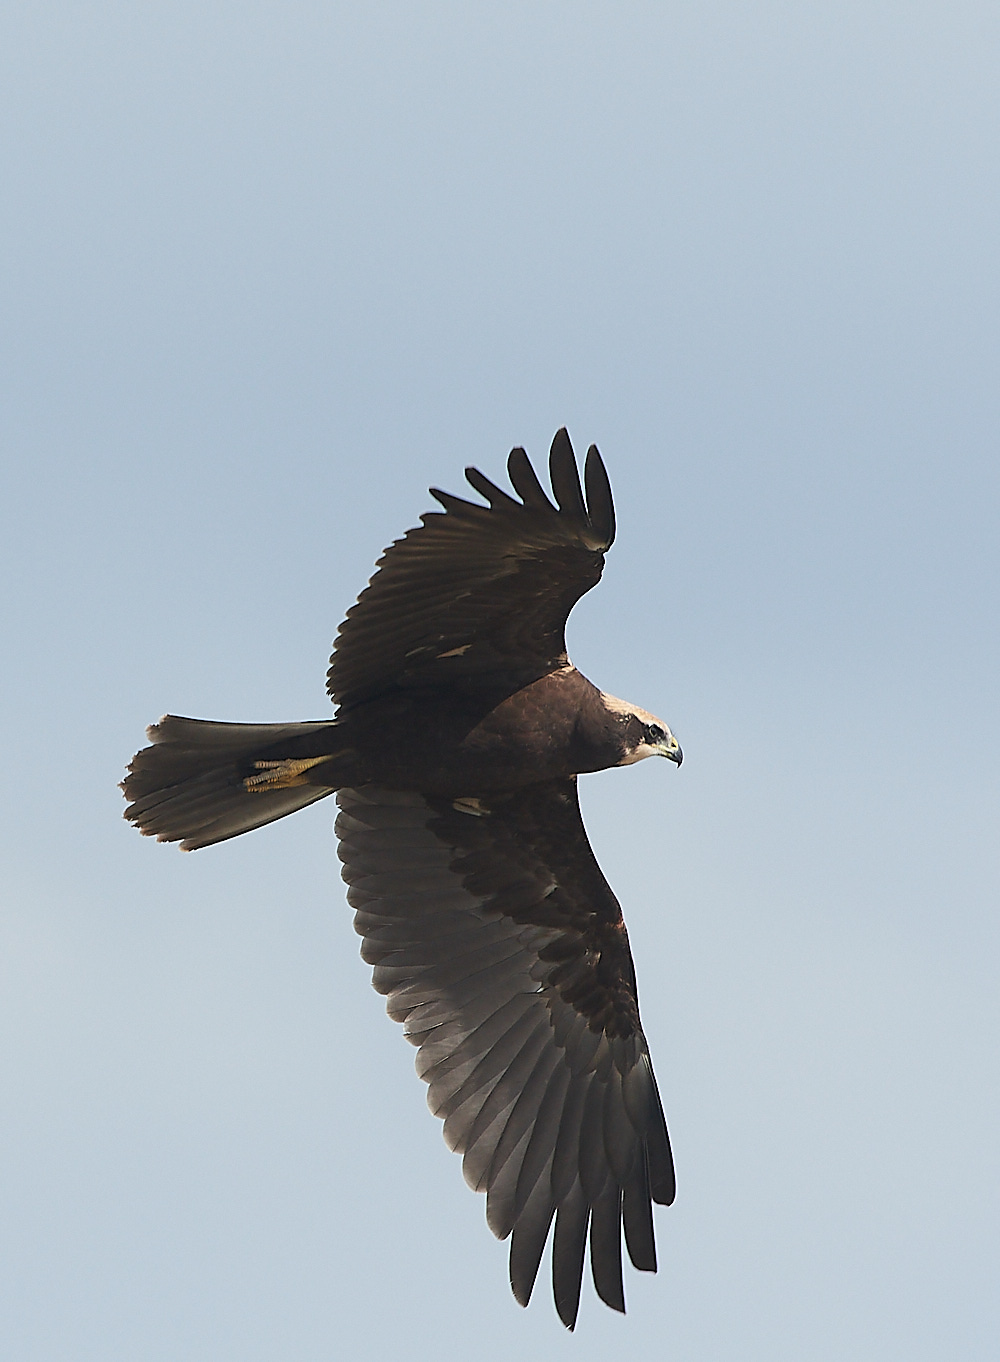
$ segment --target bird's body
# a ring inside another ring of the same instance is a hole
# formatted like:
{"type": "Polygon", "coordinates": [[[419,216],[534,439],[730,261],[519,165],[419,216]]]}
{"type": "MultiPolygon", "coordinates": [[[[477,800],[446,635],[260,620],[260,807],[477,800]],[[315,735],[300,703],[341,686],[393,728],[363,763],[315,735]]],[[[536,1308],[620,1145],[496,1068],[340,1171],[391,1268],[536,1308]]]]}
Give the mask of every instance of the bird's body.
{"type": "Polygon", "coordinates": [[[375,966],[373,981],[419,1051],[417,1065],[471,1185],[487,1192],[487,1219],[496,1234],[511,1235],[511,1281],[516,1299],[526,1304],[553,1218],[553,1281],[557,1310],[570,1328],[575,1323],[587,1230],[595,1284],[605,1302],[622,1310],[621,1235],[636,1267],[655,1270],[651,1203],[673,1200],[674,1180],[667,1132],[640,1024],[634,973],[621,911],[592,854],[579,813],[575,777],[656,754],[681,762],[680,748],[662,720],[598,690],[570,664],[563,627],[572,604],[598,580],[615,529],[610,489],[596,448],[587,455],[585,502],[566,432],[553,442],[550,470],[558,508],[549,503],[521,449],[508,462],[518,502],[471,469],[466,474],[489,508],[434,492],[445,508],[391,547],[337,635],[328,688],[339,709],[331,720],[285,725],[223,724],[168,716],[148,731],[154,743],[135,756],[124,783],[129,817],[142,831],[194,850],[260,826],[337,791],[340,852],[365,959],[375,966]]]}

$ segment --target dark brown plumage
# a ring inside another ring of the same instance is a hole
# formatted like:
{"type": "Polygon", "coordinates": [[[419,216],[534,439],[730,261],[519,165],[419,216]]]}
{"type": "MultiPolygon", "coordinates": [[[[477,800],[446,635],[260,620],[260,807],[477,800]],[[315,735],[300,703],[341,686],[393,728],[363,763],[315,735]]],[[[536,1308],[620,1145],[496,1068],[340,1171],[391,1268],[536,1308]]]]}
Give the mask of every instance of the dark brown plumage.
{"type": "Polygon", "coordinates": [[[598,690],[568,663],[563,632],[569,610],[599,579],[616,528],[610,486],[596,447],[587,452],[584,496],[568,435],[558,432],[549,459],[555,507],[544,493],[523,450],[513,450],[507,466],[518,501],[469,468],[466,476],[488,507],[433,491],[443,507],[389,548],[337,635],[327,683],[338,712],[332,720],[288,725],[220,724],[168,716],[148,731],[153,745],[136,754],[124,783],[128,817],[144,832],[192,849],[232,837],[338,791],[338,848],[365,960],[374,966],[373,983],[417,1050],[417,1069],[470,1185],[486,1193],[489,1228],[511,1241],[509,1276],[516,1300],[527,1304],[553,1220],[552,1284],[559,1317],[572,1329],[576,1320],[587,1237],[596,1292],[609,1306],[624,1311],[621,1237],[636,1268],[656,1270],[651,1204],[673,1201],[674,1177],[666,1126],[640,1021],[634,972],[621,910],[590,849],[577,802],[576,775],[661,754],[680,764],[681,751],[665,723],[598,690]]]}

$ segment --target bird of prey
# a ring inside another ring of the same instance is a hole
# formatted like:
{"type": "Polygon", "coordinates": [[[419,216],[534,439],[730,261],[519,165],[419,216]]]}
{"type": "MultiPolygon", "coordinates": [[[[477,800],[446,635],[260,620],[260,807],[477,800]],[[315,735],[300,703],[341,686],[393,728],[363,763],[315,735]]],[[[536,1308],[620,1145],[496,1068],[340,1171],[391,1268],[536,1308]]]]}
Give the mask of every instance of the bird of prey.
{"type": "Polygon", "coordinates": [[[431,488],[441,507],[389,547],[337,634],[328,674],[332,719],[273,725],[219,723],[167,715],[147,730],[151,744],[133,758],[122,786],[129,804],[125,814],[142,832],[191,850],[232,838],[337,793],[339,853],[365,961],[373,966],[373,984],[417,1051],[416,1067],[471,1188],[486,1193],[487,1224],[496,1236],[509,1239],[512,1294],[527,1305],[553,1221],[551,1261],[555,1307],[568,1329],[576,1323],[588,1235],[593,1282],[601,1300],[623,1312],[622,1235],[635,1268],[656,1271],[652,1203],[671,1204],[676,1186],[668,1134],[639,1013],[635,973],[620,907],[590,848],[578,804],[577,776],[659,755],[681,765],[681,748],[663,720],[597,689],[568,660],[563,629],[572,606],[599,581],[616,524],[607,472],[595,445],[587,453],[583,491],[569,436],[560,429],[550,449],[552,504],[521,447],[507,461],[514,498],[471,467],[465,475],[486,506],[431,488]]]}

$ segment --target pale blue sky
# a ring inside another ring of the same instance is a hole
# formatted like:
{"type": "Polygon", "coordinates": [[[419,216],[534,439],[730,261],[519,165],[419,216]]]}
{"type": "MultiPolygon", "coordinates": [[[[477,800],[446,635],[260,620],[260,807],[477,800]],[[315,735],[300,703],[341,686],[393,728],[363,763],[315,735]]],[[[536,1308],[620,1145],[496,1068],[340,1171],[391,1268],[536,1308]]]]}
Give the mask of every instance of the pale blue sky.
{"type": "Polygon", "coordinates": [[[609,1356],[775,1362],[995,1359],[998,1343],[998,796],[994,750],[998,648],[998,8],[992,3],[364,4],[40,3],[8,5],[0,22],[2,560],[5,741],[0,899],[0,1354],[20,1362],[223,1362],[609,1356]],[[661,1273],[628,1276],[625,1320],[599,1306],[588,1283],[574,1338],[557,1322],[544,1278],[526,1315],[508,1295],[505,1248],[492,1240],[357,953],[325,802],[278,826],[190,857],[141,839],[123,823],[116,784],[147,723],[165,711],[254,721],[322,717],[329,641],[384,545],[430,508],[429,483],[460,491],[466,462],[497,478],[513,442],[541,459],[563,422],[580,448],[599,443],[616,493],[620,534],[604,580],[571,621],[573,659],[595,682],[666,717],[685,746],[683,770],[652,763],[583,782],[589,833],[628,918],[648,1033],[678,1158],[679,1200],[657,1216],[661,1273]]]}

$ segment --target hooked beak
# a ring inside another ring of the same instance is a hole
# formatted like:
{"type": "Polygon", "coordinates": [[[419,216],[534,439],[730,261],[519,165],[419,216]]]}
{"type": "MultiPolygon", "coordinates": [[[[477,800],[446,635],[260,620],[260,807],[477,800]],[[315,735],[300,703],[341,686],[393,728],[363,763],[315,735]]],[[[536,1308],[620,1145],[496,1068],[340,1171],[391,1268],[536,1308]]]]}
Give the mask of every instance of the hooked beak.
{"type": "Polygon", "coordinates": [[[683,752],[676,739],[669,732],[666,736],[656,747],[657,754],[662,756],[672,761],[679,767],[683,760],[683,752]]]}

